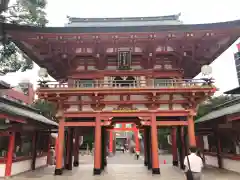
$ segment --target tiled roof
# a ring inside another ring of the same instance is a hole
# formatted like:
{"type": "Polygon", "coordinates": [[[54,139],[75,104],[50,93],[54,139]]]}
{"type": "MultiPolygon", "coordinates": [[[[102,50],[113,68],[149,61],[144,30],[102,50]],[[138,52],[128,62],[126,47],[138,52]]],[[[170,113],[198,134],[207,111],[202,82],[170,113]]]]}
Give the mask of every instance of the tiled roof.
{"type": "Polygon", "coordinates": [[[9,84],[4,81],[0,80],[0,89],[10,89],[10,84],[9,84]]]}
{"type": "Polygon", "coordinates": [[[233,114],[239,112],[240,112],[240,103],[239,103],[226,107],[222,107],[224,108],[214,110],[200,118],[195,121],[195,123],[199,123],[208,121],[214,119],[227,115],[233,114]]]}
{"type": "Polygon", "coordinates": [[[49,125],[58,126],[58,123],[55,122],[47,118],[40,114],[38,110],[35,109],[25,105],[23,105],[19,103],[14,102],[1,97],[0,100],[0,112],[3,112],[18,116],[19,116],[33,120],[37,121],[41,123],[49,125]]]}
{"type": "Polygon", "coordinates": [[[180,14],[181,13],[174,15],[161,16],[143,17],[125,17],[107,18],[84,18],[72,17],[68,16],[67,18],[69,19],[69,23],[83,22],[87,23],[92,22],[121,22],[126,21],[124,22],[131,21],[158,21],[171,20],[176,21],[174,20],[179,20],[180,14]]]}

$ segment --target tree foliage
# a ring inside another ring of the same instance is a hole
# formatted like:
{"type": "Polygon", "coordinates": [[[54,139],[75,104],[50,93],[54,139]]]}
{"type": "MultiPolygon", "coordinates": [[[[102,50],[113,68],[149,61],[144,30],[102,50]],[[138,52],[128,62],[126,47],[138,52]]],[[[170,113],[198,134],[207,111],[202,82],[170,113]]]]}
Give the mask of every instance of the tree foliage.
{"type": "MultiPolygon", "coordinates": [[[[0,11],[1,15],[1,19],[3,22],[15,24],[24,25],[37,26],[44,27],[48,22],[46,18],[46,13],[44,10],[47,4],[46,0],[17,0],[15,1],[17,2],[10,6],[5,8],[4,10],[0,11]]],[[[2,33],[3,33],[1,41],[2,45],[0,48],[0,69],[3,73],[14,72],[21,70],[22,72],[33,68],[33,64],[32,60],[27,57],[26,55],[21,53],[21,52],[9,38],[7,38],[4,29],[4,24],[2,27],[2,33]]]]}
{"type": "Polygon", "coordinates": [[[212,111],[215,107],[225,103],[228,101],[232,100],[235,97],[226,95],[222,95],[220,96],[211,98],[203,103],[199,105],[196,118],[194,119],[197,119],[207,114],[212,111]]]}
{"type": "Polygon", "coordinates": [[[35,101],[32,105],[32,107],[36,108],[37,109],[41,111],[39,112],[43,113],[41,114],[48,118],[51,119],[55,120],[53,119],[55,119],[55,115],[57,111],[56,105],[48,101],[41,99],[39,99],[35,101]]]}
{"type": "Polygon", "coordinates": [[[167,149],[171,146],[168,144],[168,140],[167,138],[169,134],[170,136],[170,128],[160,128],[160,130],[159,128],[157,132],[158,136],[158,140],[159,142],[158,144],[160,149],[167,149]]]}

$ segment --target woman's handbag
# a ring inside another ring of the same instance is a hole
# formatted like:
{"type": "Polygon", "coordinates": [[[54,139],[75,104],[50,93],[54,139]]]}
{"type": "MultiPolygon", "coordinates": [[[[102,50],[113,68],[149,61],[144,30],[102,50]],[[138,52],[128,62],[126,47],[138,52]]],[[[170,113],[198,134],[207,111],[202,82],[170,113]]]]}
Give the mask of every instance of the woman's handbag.
{"type": "Polygon", "coordinates": [[[193,173],[192,173],[190,164],[188,155],[186,156],[188,164],[188,169],[186,173],[185,172],[187,180],[194,180],[193,177],[193,173]]]}

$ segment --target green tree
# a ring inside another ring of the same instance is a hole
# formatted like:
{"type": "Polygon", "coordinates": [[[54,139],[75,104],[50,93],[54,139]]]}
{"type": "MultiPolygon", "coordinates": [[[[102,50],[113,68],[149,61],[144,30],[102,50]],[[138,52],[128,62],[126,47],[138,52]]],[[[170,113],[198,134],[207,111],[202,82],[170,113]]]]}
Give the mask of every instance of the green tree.
{"type": "MultiPolygon", "coordinates": [[[[15,0],[17,2],[8,7],[9,0],[2,0],[2,3],[0,7],[0,18],[2,22],[23,25],[27,25],[44,27],[48,22],[46,18],[45,8],[47,3],[46,0],[15,0]]],[[[14,72],[21,70],[22,72],[33,68],[33,63],[31,59],[30,59],[18,49],[15,45],[6,35],[4,29],[4,25],[2,25],[3,31],[1,42],[0,51],[0,69],[3,73],[14,72]]]]}
{"type": "Polygon", "coordinates": [[[168,144],[168,140],[167,138],[169,134],[170,136],[170,128],[166,127],[163,127],[158,129],[158,134],[157,132],[158,136],[159,148],[167,149],[171,146],[168,144]]]}
{"type": "Polygon", "coordinates": [[[222,95],[220,96],[219,96],[211,98],[203,103],[199,105],[196,118],[194,119],[197,119],[207,114],[213,110],[213,108],[217,107],[218,106],[227,102],[228,101],[232,100],[235,97],[226,95],[222,95]]]}
{"type": "Polygon", "coordinates": [[[35,101],[32,105],[32,107],[36,108],[37,109],[41,111],[39,112],[43,113],[41,114],[48,118],[51,119],[55,120],[55,115],[57,111],[56,105],[55,104],[48,101],[41,99],[39,99],[35,101]]]}

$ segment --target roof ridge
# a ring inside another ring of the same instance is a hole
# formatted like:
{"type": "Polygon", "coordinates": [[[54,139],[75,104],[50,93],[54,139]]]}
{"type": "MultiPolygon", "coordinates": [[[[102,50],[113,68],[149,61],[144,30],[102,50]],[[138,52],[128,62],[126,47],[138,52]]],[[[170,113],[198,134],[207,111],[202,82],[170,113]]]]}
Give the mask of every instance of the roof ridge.
{"type": "Polygon", "coordinates": [[[29,105],[22,104],[18,102],[8,99],[4,97],[0,97],[0,102],[6,103],[11,105],[15,105],[16,107],[21,108],[27,109],[33,112],[37,113],[41,115],[41,114],[40,110],[37,109],[32,107],[29,105]]]}
{"type": "Polygon", "coordinates": [[[212,110],[217,110],[227,107],[234,105],[238,103],[239,103],[240,99],[240,97],[232,97],[232,99],[228,100],[227,101],[212,108],[212,110]]]}
{"type": "Polygon", "coordinates": [[[177,13],[179,14],[168,15],[160,16],[153,16],[135,17],[107,17],[97,18],[99,17],[93,18],[87,18],[75,17],[67,16],[69,23],[76,22],[98,22],[105,21],[103,22],[119,21],[131,21],[146,20],[150,21],[169,20],[179,20],[179,18],[181,15],[181,13],[177,13]]]}

